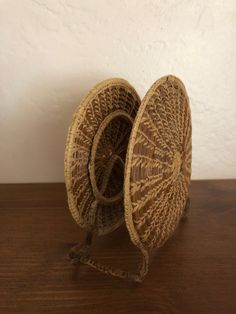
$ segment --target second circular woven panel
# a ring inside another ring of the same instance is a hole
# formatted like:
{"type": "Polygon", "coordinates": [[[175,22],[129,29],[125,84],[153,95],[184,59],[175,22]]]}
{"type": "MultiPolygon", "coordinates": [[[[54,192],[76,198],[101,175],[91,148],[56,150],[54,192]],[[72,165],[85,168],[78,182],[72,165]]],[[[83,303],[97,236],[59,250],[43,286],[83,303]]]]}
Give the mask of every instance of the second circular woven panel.
{"type": "Polygon", "coordinates": [[[182,215],[187,201],[191,172],[191,120],[189,103],[187,94],[183,84],[180,80],[173,76],[168,76],[162,78],[154,83],[145,96],[141,104],[132,129],[126,160],[125,183],[125,219],[132,240],[135,245],[146,250],[162,246],[175,230],[182,215]]]}

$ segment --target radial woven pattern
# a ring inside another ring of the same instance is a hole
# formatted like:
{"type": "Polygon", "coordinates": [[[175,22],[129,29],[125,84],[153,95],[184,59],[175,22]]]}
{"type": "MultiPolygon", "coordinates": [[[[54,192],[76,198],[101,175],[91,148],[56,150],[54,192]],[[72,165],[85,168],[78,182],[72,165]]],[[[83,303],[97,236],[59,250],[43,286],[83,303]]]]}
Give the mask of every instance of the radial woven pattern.
{"type": "Polygon", "coordinates": [[[65,178],[68,197],[69,208],[75,220],[81,227],[89,229],[92,227],[95,233],[100,235],[110,232],[119,226],[124,221],[124,209],[123,190],[124,172],[126,153],[133,120],[135,117],[140,104],[139,97],[133,88],[127,81],[120,79],[110,79],[99,84],[91,90],[78,107],[74,115],[69,131],[67,141],[65,157],[65,178]]]}
{"type": "Polygon", "coordinates": [[[131,238],[135,245],[145,249],[151,249],[155,247],[160,247],[168,239],[175,229],[183,213],[188,196],[188,191],[190,182],[191,168],[191,121],[189,104],[187,95],[184,86],[180,80],[172,76],[167,76],[155,82],[146,95],[142,102],[133,126],[126,162],[125,187],[125,216],[126,222],[131,238]]]}

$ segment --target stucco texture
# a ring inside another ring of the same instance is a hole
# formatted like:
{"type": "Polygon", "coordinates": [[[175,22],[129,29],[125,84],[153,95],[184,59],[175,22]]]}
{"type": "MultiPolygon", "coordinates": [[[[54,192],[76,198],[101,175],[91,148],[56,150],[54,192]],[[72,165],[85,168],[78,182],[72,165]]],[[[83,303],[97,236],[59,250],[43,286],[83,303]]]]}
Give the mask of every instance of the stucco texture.
{"type": "Polygon", "coordinates": [[[220,178],[236,178],[236,14],[236,0],[121,0],[117,1],[107,0],[63,0],[59,1],[47,0],[1,0],[0,5],[0,182],[54,182],[63,181],[63,161],[66,135],[73,113],[81,98],[93,85],[104,79],[112,77],[121,77],[127,79],[136,89],[142,98],[154,81],[164,75],[172,74],[181,78],[185,84],[190,98],[193,124],[193,179],[220,178]]]}

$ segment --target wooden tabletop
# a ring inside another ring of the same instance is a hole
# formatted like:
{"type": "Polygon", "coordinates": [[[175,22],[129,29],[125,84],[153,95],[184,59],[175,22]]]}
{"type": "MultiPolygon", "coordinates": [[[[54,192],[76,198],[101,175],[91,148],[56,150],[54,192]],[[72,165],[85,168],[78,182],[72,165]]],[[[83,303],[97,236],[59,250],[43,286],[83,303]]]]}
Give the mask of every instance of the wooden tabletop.
{"type": "MultiPolygon", "coordinates": [[[[77,226],[67,209],[66,195],[64,184],[28,184],[0,185],[0,313],[64,313],[129,313],[133,314],[140,313],[225,313],[223,314],[236,313],[236,180],[220,180],[216,181],[193,181],[191,187],[191,203],[188,219],[180,225],[174,236],[156,254],[152,261],[149,273],[142,284],[128,282],[104,275],[84,265],[76,266],[71,265],[68,259],[68,251],[78,241],[82,241],[84,233],[77,226]]],[[[135,270],[140,255],[130,242],[126,228],[122,227],[112,234],[96,239],[93,246],[93,256],[104,263],[135,270]]]]}

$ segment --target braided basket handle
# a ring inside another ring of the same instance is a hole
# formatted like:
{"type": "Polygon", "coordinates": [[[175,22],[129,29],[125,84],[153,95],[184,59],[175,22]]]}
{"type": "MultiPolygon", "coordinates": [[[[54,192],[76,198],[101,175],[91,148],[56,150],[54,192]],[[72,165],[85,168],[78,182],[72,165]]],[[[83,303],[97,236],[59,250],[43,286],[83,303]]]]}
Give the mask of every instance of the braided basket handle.
{"type": "Polygon", "coordinates": [[[79,262],[87,265],[103,273],[130,281],[138,282],[142,282],[144,278],[148,271],[149,259],[149,253],[145,250],[140,250],[142,254],[142,260],[136,273],[132,273],[128,271],[117,268],[114,268],[110,266],[106,266],[99,263],[91,258],[90,257],[90,249],[92,242],[92,232],[88,232],[87,234],[85,243],[82,245],[77,245],[72,248],[69,254],[69,256],[73,264],[78,264],[79,262]]]}
{"type": "MultiPolygon", "coordinates": [[[[106,266],[99,263],[91,258],[90,257],[90,250],[92,243],[93,232],[89,231],[86,236],[85,244],[74,246],[70,251],[69,256],[73,264],[78,264],[79,262],[87,265],[103,273],[130,281],[138,282],[142,282],[145,276],[148,272],[149,262],[149,254],[147,250],[140,248],[139,249],[142,254],[142,260],[136,273],[132,273],[128,271],[117,268],[114,268],[110,266],[106,266]]],[[[190,204],[190,199],[188,196],[182,216],[183,222],[187,217],[187,212],[189,208],[190,204]]]]}

